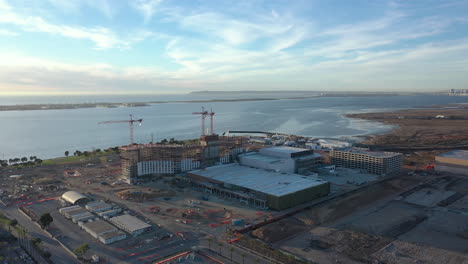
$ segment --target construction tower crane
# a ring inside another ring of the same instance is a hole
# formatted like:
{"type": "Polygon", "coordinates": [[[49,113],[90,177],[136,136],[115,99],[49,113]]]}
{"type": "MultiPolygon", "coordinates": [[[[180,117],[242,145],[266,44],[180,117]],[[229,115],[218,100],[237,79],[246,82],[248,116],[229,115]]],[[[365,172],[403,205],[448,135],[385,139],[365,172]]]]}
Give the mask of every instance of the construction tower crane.
{"type": "Polygon", "coordinates": [[[130,120],[123,120],[107,121],[103,121],[98,123],[98,124],[102,124],[119,123],[127,123],[129,124],[130,132],[130,145],[133,145],[134,143],[134,139],[133,124],[138,122],[140,127],[142,124],[143,119],[133,119],[133,115],[131,113],[130,115],[130,120]]]}
{"type": "Polygon", "coordinates": [[[202,107],[202,111],[200,112],[194,112],[191,114],[196,115],[201,115],[201,122],[202,136],[205,136],[205,119],[208,114],[209,114],[207,110],[206,112],[203,106],[202,107]]]}
{"type": "Polygon", "coordinates": [[[210,135],[214,135],[213,120],[213,118],[215,114],[215,112],[213,112],[212,108],[209,113],[206,114],[210,116],[210,135]]]}

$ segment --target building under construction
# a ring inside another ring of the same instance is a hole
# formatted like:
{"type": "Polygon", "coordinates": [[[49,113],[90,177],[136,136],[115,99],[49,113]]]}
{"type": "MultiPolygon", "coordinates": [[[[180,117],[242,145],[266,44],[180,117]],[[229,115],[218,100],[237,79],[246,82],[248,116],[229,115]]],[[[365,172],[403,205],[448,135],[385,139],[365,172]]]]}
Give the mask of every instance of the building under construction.
{"type": "Polygon", "coordinates": [[[144,144],[120,147],[121,156],[122,178],[127,182],[131,184],[135,184],[149,180],[154,176],[163,175],[172,175],[208,166],[231,163],[235,160],[238,154],[244,152],[244,146],[247,142],[247,139],[240,137],[221,137],[217,135],[207,135],[200,138],[199,144],[186,145],[174,144],[144,144]]]}
{"type": "Polygon", "coordinates": [[[195,170],[187,173],[187,179],[195,186],[206,192],[220,196],[227,199],[236,200],[247,205],[262,208],[270,208],[274,210],[284,210],[315,199],[328,195],[330,188],[329,182],[317,178],[288,173],[284,173],[245,166],[237,164],[222,165],[209,167],[203,170],[195,170]]]}

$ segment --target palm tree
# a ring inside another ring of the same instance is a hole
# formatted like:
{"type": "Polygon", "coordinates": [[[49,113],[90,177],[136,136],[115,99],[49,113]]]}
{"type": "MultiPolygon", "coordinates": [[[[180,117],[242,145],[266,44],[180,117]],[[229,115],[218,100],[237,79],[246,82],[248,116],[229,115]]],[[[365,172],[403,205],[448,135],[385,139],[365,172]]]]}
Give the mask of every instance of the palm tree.
{"type": "Polygon", "coordinates": [[[26,157],[22,157],[21,160],[23,162],[25,162],[29,159],[26,157]]]}
{"type": "Polygon", "coordinates": [[[69,151],[65,151],[65,153],[64,153],[67,158],[69,155],[69,151]]]}
{"type": "Polygon", "coordinates": [[[230,259],[232,263],[232,261],[234,248],[232,246],[229,248],[230,254],[230,259]]]}
{"type": "Polygon", "coordinates": [[[211,250],[211,243],[213,239],[214,238],[210,237],[208,239],[209,250],[211,250]]]}
{"type": "Polygon", "coordinates": [[[218,242],[219,250],[219,254],[222,255],[221,252],[221,251],[223,244],[220,242],[218,242]]]}

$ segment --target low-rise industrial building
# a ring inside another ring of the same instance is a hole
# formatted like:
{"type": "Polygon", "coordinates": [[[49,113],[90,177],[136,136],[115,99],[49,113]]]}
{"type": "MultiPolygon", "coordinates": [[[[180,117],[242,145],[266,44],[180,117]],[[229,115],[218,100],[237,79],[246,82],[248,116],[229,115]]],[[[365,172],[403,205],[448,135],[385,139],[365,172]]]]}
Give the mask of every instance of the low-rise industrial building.
{"type": "Polygon", "coordinates": [[[65,192],[62,196],[62,199],[71,204],[77,205],[75,204],[81,204],[85,203],[90,199],[84,195],[75,191],[67,191],[69,192],[65,192]]]}
{"type": "Polygon", "coordinates": [[[122,212],[122,209],[120,208],[115,208],[117,209],[112,209],[110,210],[97,213],[100,217],[111,217],[116,215],[122,212]]]}
{"type": "Polygon", "coordinates": [[[123,214],[125,215],[122,215],[110,218],[109,221],[121,229],[129,233],[133,236],[136,236],[150,229],[151,225],[148,224],[133,216],[127,214],[123,214]]]}
{"type": "Polygon", "coordinates": [[[104,234],[116,231],[118,231],[118,229],[114,226],[102,220],[95,220],[97,221],[88,222],[81,225],[82,228],[88,233],[92,236],[97,239],[99,239],[99,235],[100,236],[104,234]]]}
{"type": "Polygon", "coordinates": [[[309,171],[321,163],[321,155],[313,152],[314,150],[283,146],[278,147],[270,147],[261,149],[259,152],[252,152],[239,155],[239,160],[241,165],[275,171],[289,173],[305,174],[311,172],[309,171]]]}
{"type": "Polygon", "coordinates": [[[92,212],[97,213],[110,210],[113,208],[113,205],[100,201],[94,201],[96,202],[91,202],[86,205],[85,208],[92,212]]]}
{"type": "Polygon", "coordinates": [[[229,164],[210,167],[203,170],[198,170],[187,173],[187,177],[191,180],[194,185],[205,189],[205,190],[224,197],[238,200],[259,207],[268,207],[275,210],[283,210],[327,195],[330,190],[330,184],[326,181],[296,174],[283,173],[233,164],[229,164]]]}
{"type": "Polygon", "coordinates": [[[367,172],[384,176],[400,172],[403,162],[403,154],[394,152],[372,151],[363,148],[359,148],[351,147],[353,148],[335,149],[330,151],[330,156],[335,166],[356,169],[361,169],[367,171],[367,172]]]}
{"type": "Polygon", "coordinates": [[[98,239],[101,243],[106,244],[110,244],[119,241],[123,240],[127,237],[125,233],[121,231],[114,231],[106,233],[105,233],[99,236],[98,239]]]}
{"type": "Polygon", "coordinates": [[[75,223],[89,220],[90,219],[95,218],[95,216],[83,208],[79,206],[75,205],[76,206],[67,207],[59,209],[59,212],[67,218],[72,220],[75,223]]]}
{"type": "Polygon", "coordinates": [[[439,155],[435,157],[436,164],[435,165],[435,170],[438,171],[449,172],[459,174],[468,175],[468,151],[464,150],[455,150],[439,155]]]}

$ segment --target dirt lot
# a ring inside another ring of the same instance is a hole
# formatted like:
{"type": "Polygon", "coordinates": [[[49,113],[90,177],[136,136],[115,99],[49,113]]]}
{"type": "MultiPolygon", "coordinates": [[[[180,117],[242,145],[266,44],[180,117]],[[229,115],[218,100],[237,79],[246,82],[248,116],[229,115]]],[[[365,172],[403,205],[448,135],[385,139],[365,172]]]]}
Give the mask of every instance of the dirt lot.
{"type": "MultiPolygon", "coordinates": [[[[463,186],[468,183],[468,178],[447,175],[443,176],[406,176],[402,179],[389,181],[372,189],[356,193],[348,197],[334,201],[294,216],[295,221],[300,221],[300,226],[307,225],[307,229],[298,231],[287,239],[276,242],[269,241],[275,246],[307,259],[320,263],[427,263],[468,263],[468,213],[455,208],[464,208],[468,206],[463,186]]],[[[279,229],[266,226],[263,230],[275,230],[279,229]]],[[[288,230],[294,230],[290,225],[288,230]]]]}
{"type": "Polygon", "coordinates": [[[373,113],[351,114],[347,116],[349,117],[381,122],[393,125],[398,125],[398,128],[388,134],[375,136],[370,138],[364,142],[365,144],[389,147],[400,147],[404,148],[417,147],[430,147],[432,150],[438,147],[447,148],[458,146],[468,145],[468,109],[460,107],[455,109],[420,109],[404,110],[393,112],[373,113]],[[444,118],[435,118],[439,115],[444,116],[444,118]]]}

